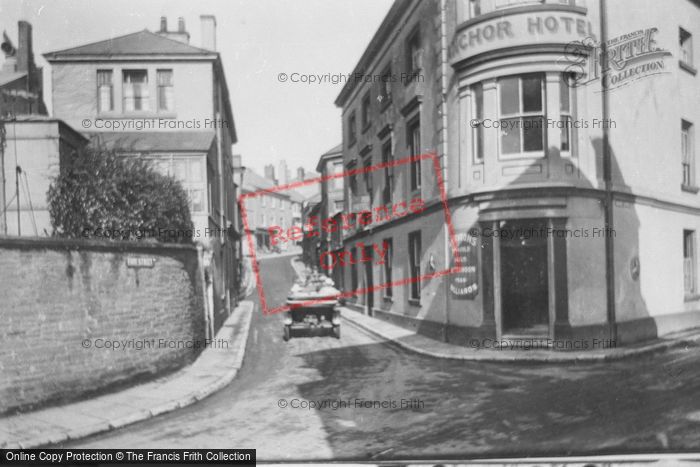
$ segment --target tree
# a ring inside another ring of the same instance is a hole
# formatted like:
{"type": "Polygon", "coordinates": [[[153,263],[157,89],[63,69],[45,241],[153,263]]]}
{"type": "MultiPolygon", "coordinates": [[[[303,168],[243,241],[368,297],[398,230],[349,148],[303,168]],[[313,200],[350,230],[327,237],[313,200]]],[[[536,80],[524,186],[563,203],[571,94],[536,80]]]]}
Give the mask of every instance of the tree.
{"type": "Polygon", "coordinates": [[[89,147],[76,156],[51,184],[48,192],[49,212],[54,235],[63,237],[126,240],[153,238],[163,242],[192,242],[193,226],[191,219],[187,194],[179,182],[172,178],[160,174],[154,170],[149,162],[137,157],[117,155],[116,151],[89,147]]]}

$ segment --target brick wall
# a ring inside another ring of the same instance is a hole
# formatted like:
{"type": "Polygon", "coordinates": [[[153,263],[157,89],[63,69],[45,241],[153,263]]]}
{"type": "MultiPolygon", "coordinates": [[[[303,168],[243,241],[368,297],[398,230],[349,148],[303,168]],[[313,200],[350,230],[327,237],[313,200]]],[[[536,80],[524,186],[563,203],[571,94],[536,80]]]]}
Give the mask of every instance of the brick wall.
{"type": "Polygon", "coordinates": [[[81,241],[50,239],[0,239],[0,413],[34,407],[45,403],[66,401],[119,384],[172,370],[190,362],[201,350],[191,347],[192,342],[203,342],[204,332],[203,300],[197,265],[197,250],[190,246],[163,246],[158,244],[81,241]],[[127,267],[127,257],[156,258],[152,269],[127,267]],[[106,348],[113,341],[123,341],[129,348],[113,350],[106,348]]]}

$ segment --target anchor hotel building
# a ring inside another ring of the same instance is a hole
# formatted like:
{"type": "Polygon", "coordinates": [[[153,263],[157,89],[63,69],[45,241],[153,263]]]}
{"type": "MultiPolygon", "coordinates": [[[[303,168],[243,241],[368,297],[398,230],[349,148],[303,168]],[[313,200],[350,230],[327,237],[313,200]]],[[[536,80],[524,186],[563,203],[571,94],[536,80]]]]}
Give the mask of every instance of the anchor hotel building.
{"type": "Polygon", "coordinates": [[[700,1],[690,0],[396,0],[353,71],[363,77],[346,82],[335,103],[342,109],[344,169],[360,169],[418,154],[437,153],[455,236],[450,234],[432,161],[428,159],[358,173],[345,181],[345,211],[354,212],[420,196],[426,202],[424,212],[343,232],[344,249],[355,254],[373,244],[388,245],[386,260],[344,265],[344,289],[361,291],[350,300],[350,306],[433,337],[466,346],[470,339],[540,338],[571,348],[593,349],[601,341],[622,345],[700,326],[699,272],[700,196],[698,192],[698,127],[700,123],[700,1]],[[406,281],[456,266],[455,255],[460,257],[458,273],[406,281]]]}

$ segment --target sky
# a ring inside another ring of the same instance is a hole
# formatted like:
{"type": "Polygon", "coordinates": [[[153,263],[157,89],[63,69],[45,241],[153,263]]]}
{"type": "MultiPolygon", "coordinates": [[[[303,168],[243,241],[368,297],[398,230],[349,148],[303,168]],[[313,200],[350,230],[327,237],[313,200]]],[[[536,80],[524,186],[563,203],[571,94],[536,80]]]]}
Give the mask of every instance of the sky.
{"type": "Polygon", "coordinates": [[[350,2],[336,0],[97,0],[0,0],[0,30],[5,30],[16,45],[18,19],[29,21],[33,27],[34,53],[38,66],[44,66],[45,98],[50,111],[50,69],[42,54],[147,29],[156,32],[159,28],[161,16],[167,16],[169,29],[176,30],[178,17],[184,17],[191,45],[201,45],[200,14],[214,14],[217,21],[217,49],[221,54],[228,84],[239,142],[234,147],[234,153],[243,155],[243,164],[262,173],[263,165],[285,159],[292,173],[299,166],[314,170],[320,155],[341,142],[340,110],[333,104],[344,83],[305,84],[289,82],[293,73],[308,75],[346,74],[351,72],[394,0],[354,0],[350,2]],[[287,73],[288,82],[280,82],[279,73],[287,73]]]}

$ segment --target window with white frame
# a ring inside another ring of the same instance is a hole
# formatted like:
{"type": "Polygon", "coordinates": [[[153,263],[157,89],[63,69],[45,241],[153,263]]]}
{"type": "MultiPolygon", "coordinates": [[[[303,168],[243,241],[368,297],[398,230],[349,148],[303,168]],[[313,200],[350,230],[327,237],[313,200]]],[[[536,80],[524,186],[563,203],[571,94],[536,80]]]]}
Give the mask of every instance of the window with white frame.
{"type": "Polygon", "coordinates": [[[679,27],[679,37],[680,55],[679,60],[686,65],[693,66],[693,55],[692,38],[692,34],[684,29],[679,27]]]}
{"type": "Polygon", "coordinates": [[[697,294],[696,263],[695,231],[691,230],[683,230],[683,257],[684,279],[684,291],[686,296],[697,294]]]}
{"type": "Polygon", "coordinates": [[[682,185],[687,186],[693,186],[695,182],[694,171],[695,173],[694,160],[693,124],[685,120],[681,120],[681,148],[682,170],[682,185]]]}
{"type": "Polygon", "coordinates": [[[421,283],[420,282],[421,270],[420,266],[421,254],[421,231],[416,231],[409,234],[408,238],[409,258],[409,276],[411,281],[409,285],[409,299],[416,301],[420,300],[421,283]]]}
{"type": "Polygon", "coordinates": [[[421,44],[421,37],[420,30],[416,29],[407,40],[406,45],[406,73],[415,75],[420,72],[423,66],[423,54],[421,44]]]}
{"type": "Polygon", "coordinates": [[[158,111],[173,111],[175,106],[174,103],[174,93],[173,70],[169,69],[162,69],[157,71],[158,99],[158,111]]]}
{"type": "Polygon", "coordinates": [[[516,76],[511,76],[499,79],[498,84],[499,91],[500,143],[500,154],[504,156],[543,156],[545,144],[545,125],[544,74],[539,73],[516,76]]]}
{"type": "Polygon", "coordinates": [[[409,183],[411,191],[416,191],[421,189],[421,161],[418,157],[421,153],[421,134],[420,121],[419,117],[415,117],[408,125],[407,131],[409,151],[411,156],[414,156],[409,165],[409,183]]]}
{"type": "Polygon", "coordinates": [[[389,138],[382,146],[382,163],[387,165],[383,168],[384,183],[382,189],[382,204],[386,205],[391,203],[394,189],[394,167],[390,165],[393,160],[392,142],[389,138]]]}
{"type": "Polygon", "coordinates": [[[97,70],[97,81],[98,103],[98,112],[106,112],[114,110],[114,105],[113,98],[114,100],[113,83],[113,70],[97,70]]]}
{"type": "Polygon", "coordinates": [[[483,87],[482,83],[477,83],[472,86],[472,113],[475,123],[472,127],[473,139],[473,148],[474,162],[479,164],[484,162],[484,127],[483,122],[484,116],[483,87]]]}
{"type": "Polygon", "coordinates": [[[572,83],[573,83],[571,75],[563,73],[560,78],[559,88],[560,92],[560,120],[561,124],[560,135],[560,150],[564,153],[568,153],[573,155],[572,147],[573,135],[573,116],[572,83]]]}
{"type": "Polygon", "coordinates": [[[189,205],[191,212],[203,212],[207,203],[205,199],[204,184],[204,159],[199,156],[190,157],[186,156],[162,155],[151,159],[152,165],[156,171],[164,175],[172,177],[181,183],[188,196],[189,205]]]}
{"type": "Polygon", "coordinates": [[[148,82],[148,74],[147,70],[123,70],[123,107],[125,112],[142,111],[148,111],[150,108],[150,100],[148,82]]]}
{"type": "Polygon", "coordinates": [[[384,257],[383,270],[383,281],[386,285],[383,289],[385,298],[393,298],[393,289],[391,285],[393,276],[393,241],[391,238],[383,239],[383,246],[385,253],[384,257]]]}
{"type": "Polygon", "coordinates": [[[331,188],[335,190],[341,190],[343,187],[343,177],[341,176],[343,172],[343,165],[342,161],[332,163],[332,175],[335,175],[337,177],[331,179],[331,188]]]}

